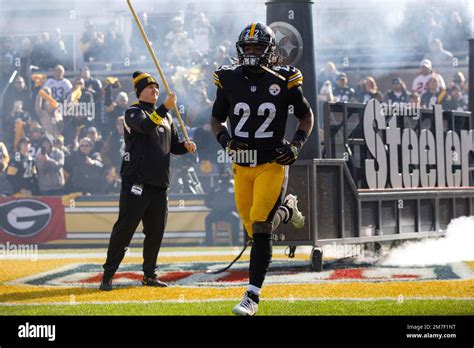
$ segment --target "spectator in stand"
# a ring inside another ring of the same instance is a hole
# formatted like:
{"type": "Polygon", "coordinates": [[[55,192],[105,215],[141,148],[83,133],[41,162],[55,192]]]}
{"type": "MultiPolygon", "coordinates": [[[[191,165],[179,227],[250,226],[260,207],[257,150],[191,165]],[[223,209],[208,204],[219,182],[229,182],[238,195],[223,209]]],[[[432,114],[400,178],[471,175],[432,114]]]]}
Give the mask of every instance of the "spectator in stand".
{"type": "Polygon", "coordinates": [[[331,82],[328,80],[329,81],[325,81],[319,91],[318,98],[318,102],[334,102],[335,100],[334,95],[333,97],[332,90],[333,90],[331,82]]]}
{"type": "MultiPolygon", "coordinates": [[[[144,59],[149,56],[148,50],[145,44],[137,26],[133,24],[132,28],[132,32],[130,38],[130,44],[132,57],[136,59],[144,59]]],[[[145,11],[139,14],[141,24],[146,34],[152,45],[155,43],[158,38],[156,26],[148,21],[148,15],[145,11]]],[[[166,47],[166,40],[165,45],[166,47]]]]}
{"type": "Polygon", "coordinates": [[[30,152],[30,142],[28,138],[22,138],[19,142],[19,152],[12,155],[7,171],[7,177],[12,187],[14,195],[32,195],[37,193],[37,169],[33,157],[30,152]]]}
{"type": "Polygon", "coordinates": [[[20,100],[16,100],[14,104],[12,112],[6,120],[5,125],[6,125],[4,135],[6,142],[11,149],[17,150],[18,143],[21,138],[30,136],[30,126],[32,125],[32,121],[31,117],[29,113],[23,110],[23,102],[20,100]]]}
{"type": "Polygon", "coordinates": [[[31,125],[31,137],[29,149],[30,154],[33,159],[35,159],[37,154],[40,150],[42,145],[42,139],[45,135],[45,132],[41,125],[35,123],[31,125]]]}
{"type": "Polygon", "coordinates": [[[64,192],[64,186],[65,182],[63,169],[64,165],[64,154],[60,149],[53,147],[53,137],[47,134],[43,139],[41,149],[36,156],[36,166],[38,170],[38,179],[39,195],[62,195],[64,192]]]}
{"type": "Polygon", "coordinates": [[[7,177],[7,170],[10,159],[9,153],[8,152],[7,147],[4,143],[0,141],[0,196],[3,195],[11,195],[13,190],[11,185],[7,177]]]}
{"type": "Polygon", "coordinates": [[[427,90],[421,96],[421,106],[424,108],[432,108],[433,105],[438,104],[443,104],[444,101],[447,95],[447,93],[445,89],[439,87],[438,81],[436,77],[431,77],[428,82],[428,86],[427,90]]]}
{"type": "Polygon", "coordinates": [[[108,135],[103,145],[101,154],[104,162],[105,166],[109,168],[112,167],[119,169],[121,168],[122,159],[125,153],[124,128],[124,115],[117,117],[116,122],[116,127],[108,135]]]}
{"type": "Polygon", "coordinates": [[[68,54],[65,43],[62,38],[62,34],[60,29],[56,28],[51,32],[50,39],[48,43],[47,47],[51,56],[52,65],[64,65],[68,66],[68,54]]]}
{"type": "Polygon", "coordinates": [[[92,57],[91,52],[91,45],[92,47],[94,41],[97,37],[97,33],[95,29],[95,26],[92,20],[86,20],[85,25],[85,31],[81,37],[79,45],[81,50],[83,54],[83,58],[84,62],[90,62],[92,57]]]}
{"type": "Polygon", "coordinates": [[[341,72],[336,77],[335,81],[336,85],[333,88],[333,89],[332,93],[336,102],[354,102],[355,100],[355,92],[353,88],[349,87],[348,82],[347,76],[346,74],[341,72]]]}
{"type": "Polygon", "coordinates": [[[423,59],[420,64],[420,75],[416,76],[412,84],[412,91],[414,91],[421,95],[427,88],[427,84],[431,77],[436,77],[438,81],[439,87],[446,89],[446,84],[442,76],[434,71],[432,66],[432,62],[427,59],[423,59]]]}
{"type": "Polygon", "coordinates": [[[103,134],[107,134],[115,128],[116,124],[116,119],[121,116],[125,114],[126,108],[127,110],[129,100],[127,92],[122,92],[118,93],[116,97],[115,102],[112,102],[112,86],[107,86],[104,107],[105,105],[105,118],[106,122],[103,134]]]}
{"type": "Polygon", "coordinates": [[[90,70],[88,66],[83,66],[80,71],[82,79],[84,80],[85,85],[85,89],[89,91],[92,94],[94,102],[94,113],[95,111],[94,120],[95,124],[102,132],[101,125],[104,121],[104,116],[102,108],[103,97],[102,84],[100,80],[95,78],[91,76],[90,70]]]}
{"type": "Polygon", "coordinates": [[[193,86],[191,86],[191,100],[186,117],[186,121],[188,126],[193,127],[201,127],[209,121],[209,116],[212,112],[212,107],[213,103],[209,98],[207,94],[207,85],[202,81],[197,83],[193,86]]]}
{"type": "MultiPolygon", "coordinates": [[[[0,175],[2,175],[6,172],[10,159],[10,158],[7,147],[4,143],[0,141],[0,175]]],[[[1,195],[1,191],[0,193],[1,195]]]]}
{"type": "Polygon", "coordinates": [[[378,100],[378,101],[382,102],[383,100],[382,96],[378,89],[376,81],[372,76],[367,76],[364,80],[361,88],[356,96],[357,101],[364,104],[368,102],[369,100],[374,99],[378,100]]]}
{"type": "Polygon", "coordinates": [[[193,41],[189,37],[188,33],[184,29],[184,20],[180,17],[174,17],[171,21],[172,30],[166,34],[165,39],[165,46],[168,50],[167,51],[167,60],[172,63],[176,66],[186,66],[190,65],[190,58],[189,53],[193,45],[193,41]]]}
{"type": "Polygon", "coordinates": [[[462,111],[467,111],[467,106],[464,100],[459,87],[457,85],[453,85],[449,90],[447,98],[444,99],[443,104],[443,110],[462,111]]]}
{"type": "Polygon", "coordinates": [[[2,59],[2,78],[1,80],[5,81],[9,79],[11,75],[16,68],[15,60],[18,56],[18,52],[17,52],[15,47],[15,43],[12,37],[6,37],[3,43],[3,50],[0,51],[3,54],[2,59]]]}
{"type": "Polygon", "coordinates": [[[84,194],[89,194],[99,192],[103,183],[103,164],[100,157],[100,154],[91,152],[93,145],[91,140],[86,137],[80,140],[79,145],[79,150],[72,153],[70,163],[70,168],[66,169],[71,176],[69,180],[71,185],[70,189],[74,192],[81,192],[84,194]]]}
{"type": "Polygon", "coordinates": [[[460,93],[461,91],[461,94],[463,90],[466,82],[466,80],[463,73],[459,71],[455,73],[451,82],[449,89],[453,87],[453,86],[457,86],[460,93]]]}
{"type": "Polygon", "coordinates": [[[51,90],[51,95],[58,103],[62,103],[66,99],[68,94],[71,90],[73,86],[72,85],[71,81],[64,77],[65,73],[65,68],[61,65],[57,65],[54,69],[54,74],[53,78],[48,78],[42,87],[49,87],[51,90]]]}
{"type": "MultiPolygon", "coordinates": [[[[53,136],[61,135],[64,126],[63,122],[63,118],[60,107],[55,107],[51,102],[44,98],[38,93],[36,97],[35,107],[35,111],[40,124],[44,128],[46,132],[53,136]]],[[[46,94],[51,96],[51,89],[47,87],[41,88],[46,94]]]]}
{"type": "Polygon", "coordinates": [[[467,41],[470,36],[468,30],[468,26],[464,22],[458,11],[453,11],[449,21],[445,27],[444,34],[444,38],[445,46],[450,50],[456,52],[463,51],[467,51],[468,46],[467,41]]]}
{"type": "Polygon", "coordinates": [[[16,101],[22,101],[22,109],[29,113],[31,115],[33,112],[33,107],[31,99],[31,94],[26,85],[24,78],[21,76],[16,76],[13,87],[13,89],[11,85],[7,91],[4,98],[3,115],[9,115],[13,110],[13,106],[16,101]]]}
{"type": "Polygon", "coordinates": [[[452,63],[453,55],[452,53],[444,49],[441,40],[437,38],[436,38],[431,42],[430,47],[431,52],[426,55],[425,59],[429,60],[434,64],[438,66],[438,65],[445,66],[452,63]]]}
{"type": "MultiPolygon", "coordinates": [[[[32,60],[32,52],[33,46],[30,39],[28,38],[23,38],[21,42],[20,57],[20,65],[19,74],[22,76],[30,76],[31,74],[32,60]]],[[[30,81],[28,87],[31,87],[30,81]]]]}
{"type": "Polygon", "coordinates": [[[93,144],[93,147],[92,152],[95,153],[101,153],[104,142],[98,132],[96,127],[89,127],[86,131],[85,136],[91,140],[93,144]]]}
{"type": "Polygon", "coordinates": [[[122,34],[119,30],[119,24],[117,20],[113,20],[109,25],[107,31],[105,35],[104,48],[104,58],[106,62],[121,61],[125,56],[125,41],[122,34]]]}
{"type": "Polygon", "coordinates": [[[31,56],[31,61],[32,65],[39,67],[41,69],[49,69],[53,67],[54,63],[52,55],[50,49],[50,36],[48,32],[43,32],[37,39],[35,44],[32,49],[31,56]]]}
{"type": "Polygon", "coordinates": [[[63,116],[64,118],[64,133],[66,145],[71,145],[75,143],[80,132],[85,127],[89,127],[92,125],[95,115],[94,110],[94,101],[92,93],[87,89],[85,87],[85,81],[79,77],[74,80],[74,89],[72,89],[67,98],[68,109],[72,109],[72,113],[69,112],[63,116]]]}
{"type": "Polygon", "coordinates": [[[336,68],[335,64],[331,61],[328,61],[323,69],[322,68],[317,76],[317,80],[318,90],[320,90],[325,81],[334,81],[336,77],[339,73],[336,68]]]}
{"type": "Polygon", "coordinates": [[[192,20],[190,33],[191,33],[194,45],[194,49],[201,51],[203,55],[207,56],[212,46],[212,40],[215,34],[215,30],[209,20],[204,13],[201,13],[192,20]]]}
{"type": "Polygon", "coordinates": [[[418,93],[414,92],[413,91],[410,95],[409,103],[412,105],[420,106],[421,102],[420,95],[418,93]]]}
{"type": "Polygon", "coordinates": [[[400,104],[409,102],[410,94],[406,89],[406,86],[403,80],[399,77],[392,79],[392,89],[387,92],[385,96],[385,101],[388,103],[396,103],[400,104]]]}
{"type": "Polygon", "coordinates": [[[120,177],[117,173],[115,167],[110,167],[112,168],[107,168],[105,171],[105,183],[101,192],[107,194],[115,194],[120,193],[121,187],[122,182],[120,177]]]}
{"type": "Polygon", "coordinates": [[[99,61],[103,62],[108,60],[107,56],[110,52],[106,52],[105,37],[105,35],[101,32],[96,32],[96,34],[89,48],[89,60],[90,62],[99,61]]]}
{"type": "Polygon", "coordinates": [[[427,51],[432,41],[436,38],[442,37],[442,36],[445,31],[441,23],[441,16],[439,12],[435,10],[428,10],[426,24],[424,28],[424,36],[423,34],[424,39],[423,46],[420,48],[427,51]]]}
{"type": "Polygon", "coordinates": [[[219,67],[223,65],[228,65],[230,62],[230,58],[228,54],[227,48],[223,45],[220,45],[216,47],[216,48],[214,56],[214,62],[216,67],[219,67]]]}

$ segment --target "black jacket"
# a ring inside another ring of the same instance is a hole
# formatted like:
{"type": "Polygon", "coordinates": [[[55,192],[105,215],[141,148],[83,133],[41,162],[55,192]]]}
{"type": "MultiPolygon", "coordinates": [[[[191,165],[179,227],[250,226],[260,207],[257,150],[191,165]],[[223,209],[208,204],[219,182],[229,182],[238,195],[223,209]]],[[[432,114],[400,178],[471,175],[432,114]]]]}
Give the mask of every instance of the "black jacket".
{"type": "Polygon", "coordinates": [[[126,183],[139,184],[146,184],[164,188],[169,187],[170,179],[169,167],[170,165],[170,153],[177,154],[184,154],[188,152],[185,147],[183,142],[180,141],[176,127],[173,123],[172,117],[167,114],[167,109],[162,105],[155,110],[155,105],[141,101],[132,105],[125,113],[125,152],[122,162],[121,171],[122,181],[126,183]]]}

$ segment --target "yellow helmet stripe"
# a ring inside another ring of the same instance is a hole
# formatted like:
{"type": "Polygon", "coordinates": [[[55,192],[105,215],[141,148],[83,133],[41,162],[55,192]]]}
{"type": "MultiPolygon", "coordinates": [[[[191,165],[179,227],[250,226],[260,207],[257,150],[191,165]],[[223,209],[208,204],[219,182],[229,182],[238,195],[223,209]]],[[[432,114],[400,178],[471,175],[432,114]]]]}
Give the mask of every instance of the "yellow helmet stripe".
{"type": "Polygon", "coordinates": [[[146,77],[150,77],[151,75],[147,73],[143,73],[139,75],[133,79],[133,84],[135,85],[137,82],[146,77]]]}
{"type": "Polygon", "coordinates": [[[249,35],[250,38],[254,38],[255,31],[257,23],[255,22],[253,22],[251,26],[250,32],[249,35]]]}

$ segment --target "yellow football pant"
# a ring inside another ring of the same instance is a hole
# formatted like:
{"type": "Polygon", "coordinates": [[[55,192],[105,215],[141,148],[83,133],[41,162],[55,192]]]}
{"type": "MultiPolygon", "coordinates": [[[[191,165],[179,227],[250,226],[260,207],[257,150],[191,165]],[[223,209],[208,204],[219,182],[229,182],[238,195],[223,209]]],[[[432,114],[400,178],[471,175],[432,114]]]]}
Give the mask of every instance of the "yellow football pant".
{"type": "Polygon", "coordinates": [[[283,195],[286,189],[288,166],[284,166],[274,162],[250,167],[241,166],[236,164],[232,165],[234,174],[235,192],[235,198],[237,210],[242,220],[249,237],[252,238],[252,224],[255,222],[271,222],[276,211],[282,203],[283,195]]]}

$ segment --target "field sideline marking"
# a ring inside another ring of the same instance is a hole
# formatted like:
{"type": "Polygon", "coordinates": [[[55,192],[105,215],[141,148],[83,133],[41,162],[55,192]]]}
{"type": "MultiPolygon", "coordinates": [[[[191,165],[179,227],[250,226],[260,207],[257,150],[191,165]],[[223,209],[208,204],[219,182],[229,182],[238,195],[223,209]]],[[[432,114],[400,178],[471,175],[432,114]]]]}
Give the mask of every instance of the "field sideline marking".
{"type": "MultiPolygon", "coordinates": [[[[195,299],[187,300],[182,299],[176,300],[150,300],[116,301],[108,301],[104,302],[100,301],[78,302],[59,302],[37,303],[0,303],[0,307],[30,306],[67,305],[75,306],[78,305],[98,305],[121,304],[142,304],[165,303],[180,303],[184,304],[189,303],[216,302],[238,301],[242,299],[240,297],[236,298],[219,298],[215,299],[193,300],[195,299]]],[[[449,300],[460,301],[474,301],[474,297],[461,297],[457,298],[449,297],[403,297],[402,299],[398,297],[387,297],[365,298],[339,298],[263,298],[261,302],[276,301],[294,302],[309,301],[315,301],[319,302],[330,301],[367,302],[374,301],[394,301],[402,303],[405,301],[416,301],[420,300],[439,301],[449,300]]]]}

